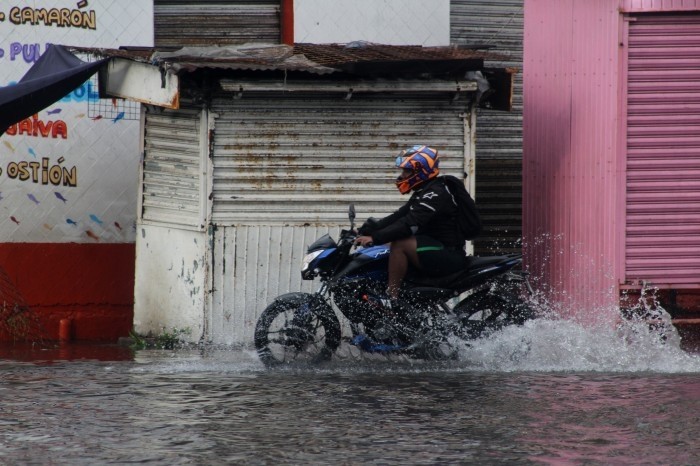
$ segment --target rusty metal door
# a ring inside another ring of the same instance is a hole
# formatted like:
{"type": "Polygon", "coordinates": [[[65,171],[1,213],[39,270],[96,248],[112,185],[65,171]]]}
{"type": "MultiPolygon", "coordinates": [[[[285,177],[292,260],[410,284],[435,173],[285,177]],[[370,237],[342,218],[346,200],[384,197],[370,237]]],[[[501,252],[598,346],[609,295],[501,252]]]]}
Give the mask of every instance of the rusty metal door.
{"type": "MultiPolygon", "coordinates": [[[[476,189],[479,195],[478,207],[484,221],[484,230],[481,236],[474,241],[476,253],[488,254],[494,251],[520,252],[522,232],[522,119],[523,112],[522,71],[515,75],[513,98],[513,110],[509,112],[486,109],[478,109],[478,126],[476,132],[476,189]]],[[[504,61],[491,61],[486,65],[497,67],[512,67],[523,70],[523,0],[450,0],[450,43],[466,46],[488,47],[489,51],[504,55],[504,61]]]]}
{"type": "Polygon", "coordinates": [[[146,112],[144,130],[144,153],[141,174],[139,219],[143,221],[200,230],[204,228],[206,216],[206,191],[207,181],[203,169],[206,165],[206,112],[184,102],[179,110],[167,110],[155,112],[146,112]]]}
{"type": "Polygon", "coordinates": [[[467,170],[469,157],[473,157],[472,121],[469,102],[462,100],[453,101],[450,95],[417,96],[355,95],[347,101],[343,95],[268,93],[264,95],[244,94],[239,100],[225,93],[214,100],[213,111],[216,117],[213,140],[213,161],[212,220],[213,224],[210,327],[212,341],[229,344],[250,343],[252,339],[255,322],[266,305],[277,295],[291,291],[311,291],[316,284],[302,281],[299,266],[307,246],[323,233],[329,232],[337,239],[338,229],[348,227],[348,204],[355,203],[360,223],[370,215],[383,216],[398,208],[406,199],[399,194],[393,182],[397,174],[394,165],[394,158],[402,148],[418,143],[432,145],[440,150],[444,172],[458,175],[467,170]]]}
{"type": "Polygon", "coordinates": [[[238,44],[251,42],[266,43],[280,43],[280,2],[269,0],[204,0],[200,1],[184,0],[154,0],[155,32],[155,47],[175,47],[223,45],[238,44]]]}
{"type": "Polygon", "coordinates": [[[337,94],[294,96],[287,93],[257,98],[251,95],[236,100],[228,96],[215,99],[212,110],[218,115],[215,128],[213,166],[213,222],[222,225],[245,224],[343,224],[347,218],[348,203],[355,203],[359,212],[383,215],[390,213],[406,200],[398,192],[393,182],[397,174],[394,165],[394,159],[401,149],[416,144],[426,144],[440,149],[442,172],[461,176],[466,170],[465,154],[473,143],[465,132],[465,121],[469,121],[469,101],[463,100],[452,101],[449,94],[438,94],[432,97],[409,96],[400,98],[373,94],[353,96],[349,101],[337,94]]]}

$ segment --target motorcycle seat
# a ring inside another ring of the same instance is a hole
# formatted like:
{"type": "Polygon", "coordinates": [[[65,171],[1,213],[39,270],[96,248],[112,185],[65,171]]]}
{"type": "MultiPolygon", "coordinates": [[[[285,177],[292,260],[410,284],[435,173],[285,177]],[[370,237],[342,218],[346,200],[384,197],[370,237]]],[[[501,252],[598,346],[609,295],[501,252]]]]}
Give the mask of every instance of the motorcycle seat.
{"type": "Polygon", "coordinates": [[[511,254],[499,256],[467,256],[467,267],[464,269],[449,275],[436,277],[426,276],[411,276],[406,279],[415,285],[436,288],[450,288],[450,285],[457,282],[466,275],[476,274],[480,271],[488,268],[505,264],[521,258],[521,254],[511,254]]]}
{"type": "Polygon", "coordinates": [[[521,258],[521,254],[508,254],[510,255],[496,256],[487,256],[483,257],[475,256],[467,256],[468,262],[467,270],[474,272],[486,268],[507,263],[521,258]]]}

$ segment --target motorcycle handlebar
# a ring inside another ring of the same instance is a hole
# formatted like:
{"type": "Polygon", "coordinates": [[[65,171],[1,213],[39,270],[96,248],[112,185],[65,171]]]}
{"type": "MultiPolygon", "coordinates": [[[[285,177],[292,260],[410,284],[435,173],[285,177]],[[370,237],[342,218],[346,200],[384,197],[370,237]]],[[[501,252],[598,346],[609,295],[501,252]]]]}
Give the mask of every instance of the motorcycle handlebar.
{"type": "MultiPolygon", "coordinates": [[[[357,230],[352,229],[352,230],[341,230],[340,240],[341,244],[348,244],[348,243],[352,246],[360,246],[359,244],[355,244],[355,240],[361,235],[357,230]]],[[[371,247],[375,244],[371,242],[364,245],[364,247],[371,247]]]]}

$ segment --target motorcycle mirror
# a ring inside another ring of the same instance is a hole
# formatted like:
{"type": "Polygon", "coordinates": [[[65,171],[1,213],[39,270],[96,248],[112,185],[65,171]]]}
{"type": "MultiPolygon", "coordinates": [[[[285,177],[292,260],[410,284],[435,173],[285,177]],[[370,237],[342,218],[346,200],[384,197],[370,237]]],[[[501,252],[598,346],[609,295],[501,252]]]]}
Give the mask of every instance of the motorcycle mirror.
{"type": "Polygon", "coordinates": [[[350,221],[351,230],[354,229],[354,221],[356,217],[355,207],[354,204],[351,204],[350,203],[348,216],[350,221]]]}

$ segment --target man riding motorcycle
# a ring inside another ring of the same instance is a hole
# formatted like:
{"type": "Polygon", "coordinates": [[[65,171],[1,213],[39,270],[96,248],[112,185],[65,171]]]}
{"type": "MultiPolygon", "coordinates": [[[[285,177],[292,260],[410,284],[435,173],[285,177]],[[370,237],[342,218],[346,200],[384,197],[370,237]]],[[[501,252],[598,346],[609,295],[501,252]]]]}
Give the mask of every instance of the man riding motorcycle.
{"type": "Polygon", "coordinates": [[[467,259],[465,248],[466,239],[460,231],[455,220],[458,213],[457,201],[443,177],[439,176],[439,156],[437,150],[424,145],[416,145],[401,152],[396,159],[396,167],[402,171],[396,180],[396,186],[402,194],[413,193],[408,201],[394,213],[380,220],[369,220],[359,229],[360,235],[354,242],[362,245],[391,243],[388,270],[388,282],[387,295],[391,309],[400,308],[399,291],[410,265],[419,270],[421,274],[431,276],[442,276],[451,274],[467,267],[467,259]]]}

